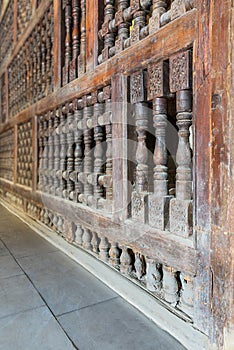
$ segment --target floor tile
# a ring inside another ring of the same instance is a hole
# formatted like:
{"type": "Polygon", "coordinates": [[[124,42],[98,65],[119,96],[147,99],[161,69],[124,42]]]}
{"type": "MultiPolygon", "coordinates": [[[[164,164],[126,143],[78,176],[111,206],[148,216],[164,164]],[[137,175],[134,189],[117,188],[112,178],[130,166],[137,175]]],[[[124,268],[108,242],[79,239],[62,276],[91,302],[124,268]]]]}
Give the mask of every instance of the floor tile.
{"type": "Polygon", "coordinates": [[[0,318],[9,315],[34,308],[45,304],[37,292],[33,287],[29,280],[23,275],[19,275],[21,276],[17,276],[9,278],[2,278],[0,281],[0,318]]]}
{"type": "Polygon", "coordinates": [[[135,309],[119,297],[119,298],[94,305],[62,316],[58,318],[63,327],[75,344],[81,350],[102,350],[104,349],[113,350],[185,350],[185,348],[173,338],[154,324],[135,309]]]}
{"type": "Polygon", "coordinates": [[[9,255],[10,253],[9,252],[1,241],[0,242],[0,257],[3,256],[9,255]]]}
{"type": "Polygon", "coordinates": [[[0,256],[0,279],[3,278],[10,277],[18,275],[23,274],[23,272],[22,270],[13,258],[12,256],[8,255],[6,256],[0,256]]]}
{"type": "Polygon", "coordinates": [[[70,350],[75,349],[67,337],[59,325],[50,313],[46,307],[41,307],[26,312],[0,319],[0,349],[3,350],[70,350]]]}
{"type": "Polygon", "coordinates": [[[116,297],[118,295],[107,287],[96,278],[61,252],[54,252],[44,256],[28,257],[19,259],[19,263],[27,273],[50,307],[56,316],[89,305],[116,297]]]}
{"type": "Polygon", "coordinates": [[[11,252],[16,258],[21,257],[33,255],[43,254],[54,251],[57,251],[57,248],[50,244],[45,240],[34,232],[32,230],[27,232],[22,232],[16,229],[10,234],[4,234],[1,238],[11,252]]]}

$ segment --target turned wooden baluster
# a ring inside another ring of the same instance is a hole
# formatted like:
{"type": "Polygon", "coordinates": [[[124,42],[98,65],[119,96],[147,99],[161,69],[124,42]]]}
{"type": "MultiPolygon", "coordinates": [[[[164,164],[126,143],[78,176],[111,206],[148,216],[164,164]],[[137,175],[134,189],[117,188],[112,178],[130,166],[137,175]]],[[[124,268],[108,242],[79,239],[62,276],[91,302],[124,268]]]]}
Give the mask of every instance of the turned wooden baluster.
{"type": "Polygon", "coordinates": [[[78,174],[82,172],[83,168],[83,131],[78,128],[78,123],[82,120],[83,116],[83,112],[82,109],[79,109],[81,104],[82,104],[82,100],[76,101],[78,100],[74,100],[73,102],[74,120],[73,127],[75,131],[74,132],[74,140],[75,144],[74,157],[74,170],[70,175],[70,179],[73,181],[74,185],[74,190],[71,192],[70,197],[73,201],[78,202],[78,198],[81,193],[82,193],[83,189],[83,184],[78,179],[78,174]]]}
{"type": "Polygon", "coordinates": [[[192,154],[189,139],[190,133],[189,129],[192,124],[192,102],[191,79],[192,64],[191,59],[191,51],[188,51],[175,55],[170,58],[170,91],[176,93],[176,106],[178,133],[178,146],[176,156],[177,167],[176,172],[176,198],[171,202],[170,211],[170,230],[176,234],[187,237],[192,234],[192,165],[192,154]]]}
{"type": "Polygon", "coordinates": [[[92,238],[92,236],[90,230],[85,227],[83,227],[83,228],[82,245],[84,249],[89,250],[93,249],[92,248],[91,242],[92,238]]]}
{"type": "Polygon", "coordinates": [[[77,0],[72,0],[72,18],[73,22],[72,37],[72,61],[70,62],[69,73],[69,81],[71,81],[77,78],[77,60],[80,50],[80,12],[79,1],[77,0]]]}
{"type": "Polygon", "coordinates": [[[178,296],[179,290],[177,279],[177,277],[176,270],[172,268],[167,266],[163,266],[163,287],[164,297],[167,302],[173,306],[176,306],[177,303],[179,298],[178,296]]]}
{"type": "Polygon", "coordinates": [[[59,130],[60,120],[59,118],[60,114],[58,109],[55,113],[54,126],[54,171],[53,175],[54,181],[54,187],[55,195],[59,195],[59,183],[60,185],[59,179],[57,176],[57,172],[59,171],[60,167],[60,139],[59,130]]]}
{"type": "Polygon", "coordinates": [[[85,95],[83,98],[83,107],[84,105],[83,114],[83,119],[82,121],[84,141],[84,153],[83,168],[83,172],[78,174],[78,180],[82,182],[84,186],[83,188],[84,190],[83,194],[79,195],[79,200],[87,205],[89,196],[93,197],[92,196],[93,192],[93,186],[88,181],[88,175],[92,174],[93,166],[93,157],[91,152],[92,140],[92,132],[87,126],[87,120],[90,119],[93,113],[93,109],[92,106],[87,106],[87,99],[85,95]]]}
{"type": "Polygon", "coordinates": [[[149,21],[149,34],[151,34],[157,31],[160,27],[160,19],[163,13],[164,13],[167,11],[168,3],[167,5],[168,1],[166,0],[153,0],[152,9],[152,15],[149,21]]]}
{"type": "Polygon", "coordinates": [[[113,0],[105,0],[104,17],[104,22],[101,29],[100,34],[104,39],[104,48],[102,51],[102,56],[101,60],[102,62],[106,61],[109,57],[109,49],[114,46],[115,42],[115,34],[114,32],[109,30],[109,22],[113,20],[115,16],[115,1],[113,0]]]}
{"type": "Polygon", "coordinates": [[[39,172],[38,185],[38,189],[41,190],[42,190],[43,186],[43,150],[44,146],[43,141],[44,141],[43,128],[43,116],[40,116],[39,121],[39,131],[38,129],[39,137],[39,150],[38,154],[39,164],[39,172]]]}
{"type": "Polygon", "coordinates": [[[109,251],[110,261],[111,264],[114,268],[119,269],[120,267],[120,251],[118,247],[118,243],[117,242],[113,242],[112,244],[111,242],[111,246],[109,251]]]}
{"type": "Polygon", "coordinates": [[[137,277],[140,281],[142,277],[145,273],[145,266],[144,262],[143,257],[140,253],[136,253],[135,256],[135,261],[134,265],[136,273],[136,274],[137,277]]]}
{"type": "Polygon", "coordinates": [[[83,237],[82,239],[83,234],[83,230],[80,224],[77,224],[75,234],[75,241],[78,245],[82,245],[83,241],[83,237]]]}
{"type": "Polygon", "coordinates": [[[146,100],[145,93],[145,73],[142,71],[135,73],[131,75],[131,101],[134,105],[134,113],[136,121],[137,141],[136,160],[137,164],[136,169],[136,183],[135,190],[132,195],[132,214],[133,218],[145,222],[146,220],[146,204],[147,200],[148,180],[148,151],[146,145],[146,134],[148,127],[148,110],[147,105],[144,101],[146,100]]]}
{"type": "Polygon", "coordinates": [[[37,84],[36,97],[37,99],[40,98],[41,92],[41,79],[42,75],[41,68],[41,25],[39,24],[36,28],[36,34],[35,39],[36,37],[37,51],[37,58],[36,75],[37,84]]]}
{"type": "Polygon", "coordinates": [[[118,30],[118,38],[115,42],[115,52],[116,54],[120,52],[124,49],[124,42],[129,36],[129,31],[130,23],[124,20],[124,10],[126,10],[127,9],[129,5],[129,1],[127,0],[118,0],[118,10],[115,15],[115,25],[117,26],[118,30]]]}
{"type": "Polygon", "coordinates": [[[112,197],[112,153],[112,126],[111,122],[112,118],[112,111],[111,90],[111,86],[106,86],[103,91],[98,94],[98,100],[100,103],[105,102],[105,113],[98,118],[99,125],[104,126],[106,134],[106,164],[105,175],[101,175],[98,180],[99,184],[105,188],[105,200],[101,202],[100,200],[100,206],[103,202],[104,209],[109,212],[112,212],[112,203],[111,205],[112,197]]]}
{"type": "Polygon", "coordinates": [[[152,100],[153,104],[153,117],[155,132],[154,169],[154,194],[149,196],[149,224],[162,230],[165,229],[168,222],[169,210],[169,200],[172,198],[168,196],[168,170],[167,163],[168,159],[167,154],[166,139],[167,117],[167,97],[169,93],[168,74],[168,64],[165,62],[161,62],[156,64],[153,63],[148,66],[148,100],[152,100]]]}
{"type": "Polygon", "coordinates": [[[187,274],[181,273],[180,275],[180,279],[182,287],[180,302],[178,306],[181,309],[188,315],[192,317],[193,317],[194,309],[194,278],[191,276],[187,274]]]}
{"type": "Polygon", "coordinates": [[[122,247],[122,252],[120,258],[120,272],[124,274],[130,274],[132,271],[132,260],[131,256],[128,251],[128,248],[125,246],[122,247]]]}
{"type": "Polygon", "coordinates": [[[69,103],[67,107],[67,143],[68,147],[67,148],[67,172],[66,170],[67,192],[66,197],[67,199],[71,199],[71,192],[73,192],[74,188],[74,182],[70,179],[70,175],[74,170],[74,145],[73,118],[73,104],[69,103]]]}
{"type": "Polygon", "coordinates": [[[109,243],[107,238],[105,237],[101,237],[101,240],[99,246],[99,255],[102,260],[108,262],[109,258],[109,243]]]}
{"type": "Polygon", "coordinates": [[[52,93],[52,76],[53,72],[52,67],[52,56],[51,52],[52,48],[52,33],[51,28],[52,18],[52,14],[51,12],[47,12],[46,17],[46,78],[46,95],[48,95],[51,91],[52,93]]]}
{"type": "Polygon", "coordinates": [[[49,119],[48,128],[49,128],[48,133],[49,131],[48,143],[49,147],[48,158],[48,172],[49,176],[48,187],[49,193],[54,194],[54,151],[54,115],[53,111],[48,115],[49,119]]]}
{"type": "Polygon", "coordinates": [[[47,67],[46,66],[46,42],[47,38],[46,27],[46,21],[44,17],[42,22],[41,29],[41,98],[45,96],[46,86],[46,79],[45,75],[47,67]]]}
{"type": "Polygon", "coordinates": [[[146,12],[143,10],[139,0],[132,0],[131,3],[131,7],[133,15],[133,28],[132,28],[130,37],[131,39],[131,44],[133,44],[137,42],[141,39],[140,36],[141,29],[145,27],[146,25],[146,12]]]}
{"type": "Polygon", "coordinates": [[[66,34],[65,35],[65,64],[63,68],[63,85],[67,84],[69,81],[69,64],[72,58],[72,11],[71,0],[66,0],[65,13],[65,30],[66,34]]]}
{"type": "Polygon", "coordinates": [[[94,113],[92,119],[88,120],[88,126],[93,127],[94,129],[94,138],[95,142],[94,153],[94,165],[93,174],[88,175],[88,180],[93,186],[93,192],[94,196],[92,204],[97,208],[99,207],[99,202],[100,198],[103,198],[103,188],[100,184],[98,180],[100,176],[104,173],[104,150],[103,145],[104,135],[102,126],[98,126],[98,117],[103,114],[103,104],[98,103],[97,98],[97,92],[93,96],[94,103],[93,110],[94,113]]]}
{"type": "Polygon", "coordinates": [[[147,258],[146,259],[146,285],[147,289],[153,292],[160,292],[162,287],[162,267],[161,265],[156,263],[154,260],[147,258]]]}
{"type": "Polygon", "coordinates": [[[65,132],[66,116],[60,108],[60,124],[59,128],[60,140],[60,165],[59,170],[56,175],[59,179],[60,183],[59,188],[59,195],[62,196],[63,196],[64,191],[66,188],[66,182],[63,177],[63,173],[66,169],[67,165],[67,157],[66,159],[67,151],[66,134],[65,132]]]}
{"type": "Polygon", "coordinates": [[[99,254],[99,241],[100,241],[96,232],[92,232],[92,241],[91,239],[92,250],[96,255],[99,254]]]}
{"type": "Polygon", "coordinates": [[[86,0],[82,0],[80,1],[81,15],[80,34],[80,53],[78,59],[78,76],[79,76],[83,75],[86,71],[86,0]]]}
{"type": "Polygon", "coordinates": [[[46,113],[44,116],[43,126],[44,142],[43,140],[44,145],[43,156],[43,171],[44,175],[43,177],[44,181],[43,182],[43,187],[42,189],[45,193],[48,183],[47,173],[48,167],[48,150],[49,152],[48,145],[48,124],[46,116],[46,113]]]}

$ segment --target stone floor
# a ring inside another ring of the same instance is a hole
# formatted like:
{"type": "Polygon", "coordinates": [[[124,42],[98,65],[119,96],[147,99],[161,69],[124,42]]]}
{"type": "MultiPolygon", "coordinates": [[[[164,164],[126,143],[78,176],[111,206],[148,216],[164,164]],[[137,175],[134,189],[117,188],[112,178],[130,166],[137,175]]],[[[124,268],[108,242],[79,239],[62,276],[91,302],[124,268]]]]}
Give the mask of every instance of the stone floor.
{"type": "Polygon", "coordinates": [[[172,337],[158,327],[87,271],[38,235],[16,217],[0,205],[0,350],[67,350],[71,349],[90,350],[112,350],[116,349],[132,350],[181,350],[185,348],[172,337]]]}

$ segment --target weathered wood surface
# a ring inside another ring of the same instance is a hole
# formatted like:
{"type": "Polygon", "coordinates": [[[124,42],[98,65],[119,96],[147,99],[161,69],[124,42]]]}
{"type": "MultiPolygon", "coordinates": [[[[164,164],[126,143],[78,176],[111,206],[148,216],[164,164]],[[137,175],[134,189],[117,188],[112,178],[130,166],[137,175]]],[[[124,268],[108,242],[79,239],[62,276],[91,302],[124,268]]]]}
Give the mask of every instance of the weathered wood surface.
{"type": "MultiPolygon", "coordinates": [[[[20,143],[19,132],[22,124],[32,121],[31,155],[33,163],[27,183],[31,188],[18,184],[19,153],[16,146],[14,152],[13,182],[0,178],[1,193],[32,216],[56,230],[70,242],[77,244],[142,284],[175,311],[181,310],[194,321],[194,326],[209,336],[211,344],[215,343],[219,349],[228,341],[228,332],[232,324],[233,306],[231,298],[233,251],[233,199],[232,173],[233,145],[232,85],[233,69],[231,65],[233,32],[233,5],[231,1],[163,1],[153,0],[149,16],[149,2],[133,0],[113,2],[86,1],[64,1],[64,7],[68,3],[67,14],[60,1],[54,0],[54,29],[43,17],[50,5],[48,1],[42,0],[39,7],[37,1],[32,1],[32,19],[22,34],[17,38],[22,19],[12,16],[14,47],[11,55],[0,66],[0,77],[5,77],[6,88],[13,85],[4,106],[1,99],[1,109],[6,115],[6,122],[0,125],[0,134],[14,129],[14,145],[20,143]],[[176,108],[179,133],[178,163],[173,171],[177,173],[177,179],[168,186],[169,174],[167,155],[163,146],[165,137],[165,120],[176,122],[176,108]],[[35,91],[39,97],[24,105],[20,97],[25,82],[20,68],[12,81],[7,72],[13,61],[12,71],[17,71],[17,65],[28,52],[34,52],[34,60],[26,60],[26,66],[38,71],[26,93],[35,91]],[[171,217],[175,211],[174,224],[169,230],[167,220],[154,225],[155,209],[160,214],[167,211],[171,217]],[[128,163],[129,149],[123,140],[129,137],[138,145],[134,149],[136,165],[132,166],[128,163]],[[154,143],[154,169],[148,163],[144,152],[145,142],[154,143]],[[94,144],[99,149],[81,165],[83,153],[87,153],[94,144]],[[141,109],[146,104],[154,109],[149,121],[141,109]],[[147,128],[154,119],[155,138],[148,139],[147,128]],[[189,134],[191,122],[194,130],[194,146],[191,155],[189,134]],[[140,202],[144,203],[144,216],[134,218],[140,202]],[[10,109],[12,95],[21,106],[12,113],[10,109]],[[53,77],[54,93],[50,87],[46,97],[41,93],[53,77]],[[131,114],[127,105],[131,94],[136,114],[131,114]],[[39,39],[37,48],[26,44],[32,32],[35,43],[39,39]],[[147,179],[149,168],[154,173],[155,183],[149,184],[147,179]],[[140,86],[134,79],[138,75],[149,80],[140,86]],[[41,73],[50,67],[53,74],[41,79],[41,73]],[[41,168],[39,164],[44,150],[48,157],[41,168]],[[155,204],[153,214],[148,213],[148,201],[155,204]],[[193,233],[189,224],[193,201],[193,233]],[[192,83],[189,74],[189,60],[193,68],[192,83]],[[46,38],[49,32],[55,34],[50,42],[46,38]],[[105,137],[108,150],[100,146],[105,137]],[[53,59],[46,55],[53,46],[53,59]],[[131,120],[132,130],[126,128],[125,123],[131,120]],[[107,163],[103,166],[100,160],[103,153],[107,163]],[[102,113],[102,124],[98,122],[97,113],[102,113]],[[166,76],[169,72],[170,86],[166,86],[166,76]],[[18,98],[13,92],[13,88],[20,91],[18,98]],[[114,102],[112,113],[109,109],[110,101],[114,102]],[[39,118],[45,119],[40,127],[39,118]],[[121,140],[119,145],[111,140],[121,140]],[[135,209],[130,208],[135,199],[135,209]],[[160,79],[160,64],[163,72],[160,79]],[[42,27],[44,34],[38,35],[42,27]],[[193,170],[189,165],[193,159],[193,170]],[[179,66],[184,59],[185,66],[179,66]],[[102,211],[97,203],[102,203],[102,211]],[[105,212],[107,205],[111,210],[105,212]],[[179,232],[182,226],[187,228],[179,232]]],[[[24,6],[24,2],[14,0],[15,12],[24,6]]]]}

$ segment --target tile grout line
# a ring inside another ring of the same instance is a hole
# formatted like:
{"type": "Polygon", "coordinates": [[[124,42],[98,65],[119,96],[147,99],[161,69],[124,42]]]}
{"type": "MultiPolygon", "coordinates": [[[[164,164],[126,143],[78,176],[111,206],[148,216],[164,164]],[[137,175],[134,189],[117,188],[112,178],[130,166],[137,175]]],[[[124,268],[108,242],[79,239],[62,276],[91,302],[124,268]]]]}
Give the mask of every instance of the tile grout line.
{"type": "Polygon", "coordinates": [[[43,301],[55,320],[59,325],[62,330],[73,346],[76,350],[79,350],[75,343],[73,341],[60,323],[57,319],[55,315],[52,310],[43,296],[39,291],[35,285],[34,283],[26,272],[17,260],[11,251],[7,246],[4,241],[3,241],[1,237],[0,240],[8,251],[9,253],[17,264],[21,269],[27,278],[43,301]]]}
{"type": "Polygon", "coordinates": [[[91,307],[111,301],[115,299],[120,298],[120,296],[114,296],[116,297],[109,298],[105,300],[88,305],[72,310],[58,315],[55,316],[57,317],[61,317],[71,313],[85,309],[91,307]]]}

